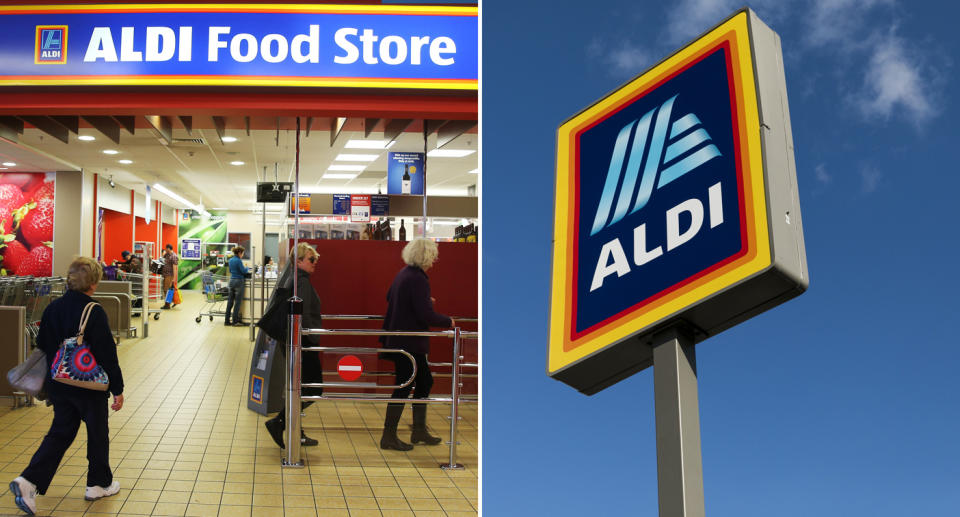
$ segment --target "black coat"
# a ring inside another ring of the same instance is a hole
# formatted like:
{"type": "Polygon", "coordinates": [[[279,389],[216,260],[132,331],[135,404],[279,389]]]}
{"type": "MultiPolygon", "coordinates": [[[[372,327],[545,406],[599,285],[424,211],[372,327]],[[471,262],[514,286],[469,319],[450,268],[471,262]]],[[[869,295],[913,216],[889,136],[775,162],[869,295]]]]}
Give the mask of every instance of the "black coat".
{"type": "MultiPolygon", "coordinates": [[[[450,327],[452,323],[451,318],[434,311],[428,277],[422,269],[408,265],[397,274],[387,294],[388,304],[383,326],[383,330],[400,331],[427,331],[431,327],[450,327]]],[[[429,337],[399,336],[388,336],[383,341],[386,348],[398,348],[413,353],[427,353],[429,349],[429,337]]]]}
{"type": "MultiPolygon", "coordinates": [[[[86,396],[106,396],[106,392],[100,392],[52,381],[50,375],[50,367],[54,357],[64,340],[77,335],[83,310],[88,303],[94,301],[91,297],[78,291],[67,290],[63,296],[51,302],[44,311],[41,319],[37,341],[38,348],[45,352],[47,361],[47,390],[52,394],[86,396]]],[[[84,334],[84,344],[88,346],[97,362],[109,376],[109,392],[115,395],[122,394],[124,387],[123,379],[117,356],[117,347],[110,329],[107,314],[99,304],[91,310],[84,334]]]]}

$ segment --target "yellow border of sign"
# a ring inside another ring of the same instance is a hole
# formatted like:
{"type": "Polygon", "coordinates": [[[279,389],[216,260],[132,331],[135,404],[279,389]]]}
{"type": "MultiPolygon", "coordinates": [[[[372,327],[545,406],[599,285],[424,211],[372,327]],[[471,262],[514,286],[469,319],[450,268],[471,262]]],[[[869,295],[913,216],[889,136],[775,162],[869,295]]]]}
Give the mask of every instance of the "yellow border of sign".
{"type": "MultiPolygon", "coordinates": [[[[0,78],[0,86],[54,85],[59,86],[113,86],[117,85],[140,86],[258,86],[325,87],[420,89],[472,91],[478,90],[478,79],[417,79],[320,77],[308,78],[292,77],[286,78],[263,76],[9,76],[0,78]]],[[[363,14],[478,16],[478,8],[466,6],[432,6],[325,4],[308,5],[296,4],[97,4],[83,5],[0,6],[0,16],[42,13],[119,12],[248,12],[363,14]]]]}
{"type": "Polygon", "coordinates": [[[548,352],[548,373],[553,373],[626,338],[723,290],[765,269],[771,262],[756,87],[749,35],[747,11],[742,11],[629,83],[596,103],[563,124],[558,128],[555,198],[555,217],[549,347],[548,352]],[[575,340],[571,339],[573,322],[572,309],[573,291],[572,250],[575,245],[571,217],[574,213],[575,136],[579,131],[642,92],[652,87],[685,65],[713,49],[725,40],[730,41],[732,72],[738,107],[738,118],[746,218],[748,251],[746,255],[684,286],[641,309],[635,310],[575,340]]]}

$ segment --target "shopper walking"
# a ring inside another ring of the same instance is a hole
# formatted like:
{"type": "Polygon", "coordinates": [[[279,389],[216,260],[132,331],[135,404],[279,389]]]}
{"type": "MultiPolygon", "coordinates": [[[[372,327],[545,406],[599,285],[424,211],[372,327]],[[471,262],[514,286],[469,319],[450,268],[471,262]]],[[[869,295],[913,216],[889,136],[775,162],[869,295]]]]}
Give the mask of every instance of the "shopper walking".
{"type": "Polygon", "coordinates": [[[225,325],[245,326],[248,324],[242,320],[242,303],[244,296],[245,280],[249,275],[249,269],[245,267],[242,260],[245,250],[242,246],[237,246],[232,250],[233,256],[228,262],[228,266],[230,274],[228,298],[225,314],[225,325]]]}
{"type": "MultiPolygon", "coordinates": [[[[297,283],[297,296],[302,299],[303,312],[301,322],[302,328],[322,328],[321,300],[310,280],[315,270],[318,257],[316,250],[307,243],[299,243],[295,250],[291,250],[291,257],[295,257],[295,261],[291,260],[278,282],[278,291],[282,288],[287,288],[287,292],[292,292],[292,285],[294,278],[297,283]]],[[[301,377],[303,383],[322,383],[322,362],[320,352],[304,351],[301,354],[301,377]]],[[[266,428],[279,447],[284,448],[285,409],[282,409],[276,417],[265,422],[266,428]]],[[[318,441],[305,435],[301,428],[301,446],[316,446],[318,441]]],[[[302,342],[304,346],[319,346],[319,338],[315,336],[304,336],[302,342]]],[[[322,388],[302,388],[302,394],[310,396],[322,396],[322,388]]],[[[272,299],[271,303],[287,303],[286,299],[272,299]]],[[[313,402],[309,401],[301,405],[304,408],[313,402]]],[[[286,351],[282,343],[279,349],[286,351]]],[[[264,313],[271,311],[269,306],[264,313]]]]}
{"type": "MultiPolygon", "coordinates": [[[[45,352],[47,360],[46,390],[54,412],[52,424],[27,468],[8,485],[18,507],[32,516],[37,511],[36,494],[45,494],[66,451],[75,439],[81,421],[86,423],[88,472],[84,499],[93,500],[116,494],[120,487],[113,477],[109,461],[108,392],[100,392],[52,381],[49,371],[54,357],[63,341],[77,335],[82,314],[103,275],[102,267],[92,258],[81,257],[74,260],[69,267],[67,277],[68,291],[61,297],[51,302],[43,312],[36,345],[45,352]]],[[[114,402],[110,407],[116,411],[123,407],[123,379],[117,356],[116,347],[106,313],[100,305],[95,305],[91,311],[85,329],[83,342],[109,377],[109,393],[114,394],[114,402]]]]}
{"type": "MultiPolygon", "coordinates": [[[[163,256],[164,263],[161,272],[163,279],[163,287],[164,293],[177,286],[178,266],[179,259],[177,255],[173,250],[172,244],[166,244],[163,256]]],[[[172,303],[166,301],[162,309],[169,309],[172,303]]]]}
{"type": "MultiPolygon", "coordinates": [[[[454,319],[434,311],[429,281],[426,271],[430,269],[438,258],[438,248],[434,241],[424,238],[418,238],[406,244],[401,255],[406,266],[396,275],[387,295],[387,310],[382,329],[390,331],[425,331],[432,327],[454,327],[454,319]]],[[[428,397],[434,381],[427,360],[429,337],[399,336],[386,336],[381,339],[386,348],[401,349],[412,354],[416,362],[416,375],[412,386],[393,390],[392,399],[407,399],[412,389],[414,400],[428,397]]],[[[404,408],[404,403],[390,403],[387,407],[380,448],[404,451],[413,449],[412,445],[401,441],[397,435],[398,424],[404,408]]],[[[435,445],[441,443],[441,438],[430,435],[426,425],[426,403],[414,403],[411,442],[435,445]]],[[[399,354],[391,353],[381,356],[394,362],[397,386],[406,381],[414,371],[409,359],[399,354]]]]}

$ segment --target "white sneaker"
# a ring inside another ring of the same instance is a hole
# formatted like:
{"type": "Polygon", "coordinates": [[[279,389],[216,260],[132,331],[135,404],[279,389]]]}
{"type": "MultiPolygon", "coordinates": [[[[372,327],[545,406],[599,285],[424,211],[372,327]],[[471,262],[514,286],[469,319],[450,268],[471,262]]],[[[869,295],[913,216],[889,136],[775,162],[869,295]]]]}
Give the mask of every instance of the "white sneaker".
{"type": "Polygon", "coordinates": [[[108,487],[94,486],[87,486],[85,492],[85,500],[92,501],[117,494],[121,488],[118,481],[114,480],[108,487]]]}
{"type": "Polygon", "coordinates": [[[15,496],[15,502],[18,507],[29,515],[35,515],[36,509],[36,486],[32,483],[20,476],[19,476],[9,483],[10,492],[15,496]]]}

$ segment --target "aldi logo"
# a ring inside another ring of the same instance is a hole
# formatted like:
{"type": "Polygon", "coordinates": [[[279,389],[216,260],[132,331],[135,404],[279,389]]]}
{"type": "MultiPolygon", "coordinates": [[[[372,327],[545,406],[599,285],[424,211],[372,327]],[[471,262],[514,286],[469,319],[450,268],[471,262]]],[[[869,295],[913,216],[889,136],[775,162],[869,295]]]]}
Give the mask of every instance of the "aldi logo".
{"type": "Polygon", "coordinates": [[[557,169],[548,374],[590,394],[650,365],[653,357],[647,344],[655,332],[681,324],[699,341],[803,291],[807,281],[789,131],[785,86],[776,36],[745,9],[662,62],[563,123],[557,133],[557,169]],[[777,162],[777,183],[769,182],[768,161],[777,162]],[[769,38],[761,48],[753,44],[757,33],[769,38]],[[772,254],[777,235],[781,242],[779,257],[772,254]],[[763,63],[755,61],[757,53],[764,55],[763,63]],[[757,85],[765,77],[766,91],[757,85]]]}
{"type": "Polygon", "coordinates": [[[44,25],[36,27],[35,56],[35,64],[65,64],[67,59],[67,43],[68,27],[64,25],[44,25]]]}

